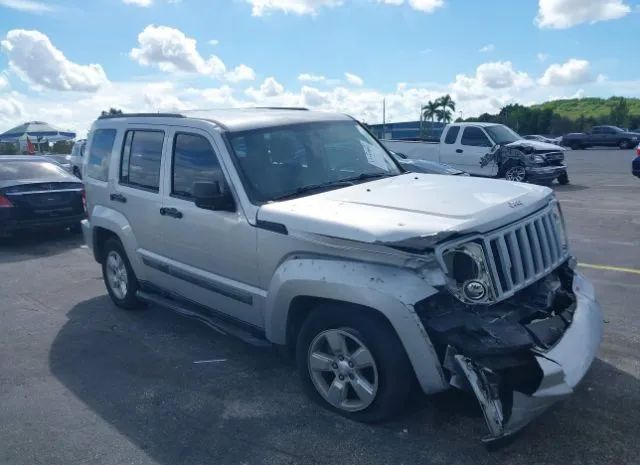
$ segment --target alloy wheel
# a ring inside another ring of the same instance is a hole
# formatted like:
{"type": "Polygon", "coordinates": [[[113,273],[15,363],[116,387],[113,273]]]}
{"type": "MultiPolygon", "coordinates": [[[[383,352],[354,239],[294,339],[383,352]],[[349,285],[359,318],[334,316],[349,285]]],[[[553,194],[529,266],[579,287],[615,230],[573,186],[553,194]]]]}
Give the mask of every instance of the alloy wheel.
{"type": "Polygon", "coordinates": [[[353,334],[343,329],[330,329],[322,332],[314,338],[309,347],[307,364],[311,379],[316,389],[325,400],[334,407],[344,411],[353,412],[364,410],[374,401],[378,390],[378,372],[375,360],[371,352],[361,340],[353,334]]]}
{"type": "Polygon", "coordinates": [[[123,259],[117,251],[111,250],[107,256],[106,269],[107,279],[109,286],[114,294],[119,299],[125,299],[128,288],[128,273],[123,259]]]}
{"type": "Polygon", "coordinates": [[[526,178],[526,171],[524,167],[519,165],[509,168],[505,174],[505,179],[510,181],[523,182],[526,178]]]}

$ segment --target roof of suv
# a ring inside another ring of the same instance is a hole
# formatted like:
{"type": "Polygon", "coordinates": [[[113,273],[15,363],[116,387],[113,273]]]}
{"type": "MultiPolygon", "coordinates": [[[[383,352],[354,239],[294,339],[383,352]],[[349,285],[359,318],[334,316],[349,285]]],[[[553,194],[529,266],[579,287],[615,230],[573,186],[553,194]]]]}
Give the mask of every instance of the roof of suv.
{"type": "Polygon", "coordinates": [[[137,114],[131,114],[111,115],[99,118],[99,120],[118,120],[125,119],[130,122],[148,122],[152,118],[161,118],[165,119],[178,118],[189,118],[212,121],[223,129],[231,131],[239,131],[300,123],[334,121],[352,121],[351,117],[338,113],[315,111],[310,111],[303,108],[241,108],[237,109],[191,110],[179,113],[137,114]]]}

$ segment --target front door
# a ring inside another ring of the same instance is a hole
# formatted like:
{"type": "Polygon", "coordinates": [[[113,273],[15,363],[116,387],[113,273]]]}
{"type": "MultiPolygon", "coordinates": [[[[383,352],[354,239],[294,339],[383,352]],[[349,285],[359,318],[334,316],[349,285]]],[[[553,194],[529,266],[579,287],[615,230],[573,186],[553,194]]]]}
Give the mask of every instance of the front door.
{"type": "Polygon", "coordinates": [[[460,141],[456,148],[458,159],[461,164],[460,168],[474,175],[489,176],[495,176],[498,172],[498,164],[493,160],[485,164],[483,160],[492,150],[493,144],[482,128],[474,126],[465,126],[460,141]]]}
{"type": "Polygon", "coordinates": [[[256,286],[258,277],[256,254],[257,235],[255,227],[250,225],[237,202],[234,211],[215,211],[196,207],[193,195],[193,183],[227,179],[218,157],[215,142],[206,132],[193,129],[183,130],[177,129],[170,133],[170,160],[165,169],[166,182],[160,219],[163,236],[163,248],[162,259],[165,271],[174,277],[172,290],[195,302],[257,327],[263,327],[263,318],[258,309],[265,293],[256,286]]]}

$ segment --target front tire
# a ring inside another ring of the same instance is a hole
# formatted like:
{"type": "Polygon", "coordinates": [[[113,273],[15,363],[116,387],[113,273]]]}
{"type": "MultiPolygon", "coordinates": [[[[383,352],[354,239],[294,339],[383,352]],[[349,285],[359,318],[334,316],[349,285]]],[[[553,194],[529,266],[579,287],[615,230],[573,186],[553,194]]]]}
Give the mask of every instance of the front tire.
{"type": "Polygon", "coordinates": [[[383,421],[400,413],[408,397],[414,378],[413,370],[398,336],[384,319],[360,309],[340,304],[327,304],[317,308],[305,319],[298,336],[296,350],[296,362],[303,386],[308,395],[324,407],[356,421],[369,423],[383,421]]]}
{"type": "Polygon", "coordinates": [[[102,271],[104,281],[109,295],[116,306],[124,309],[131,310],[140,308],[142,305],[136,295],[139,288],[139,284],[120,241],[112,238],[107,240],[103,247],[102,271]]]}
{"type": "Polygon", "coordinates": [[[526,182],[527,178],[526,170],[524,166],[520,164],[516,164],[518,165],[513,165],[507,168],[504,175],[505,179],[510,181],[519,182],[526,182]]]}
{"type": "Polygon", "coordinates": [[[632,148],[632,145],[630,141],[626,140],[621,140],[618,145],[620,149],[624,150],[632,148]]]}
{"type": "Polygon", "coordinates": [[[565,171],[564,173],[560,174],[561,175],[557,178],[560,185],[565,185],[569,184],[569,180],[568,175],[565,171]]]}

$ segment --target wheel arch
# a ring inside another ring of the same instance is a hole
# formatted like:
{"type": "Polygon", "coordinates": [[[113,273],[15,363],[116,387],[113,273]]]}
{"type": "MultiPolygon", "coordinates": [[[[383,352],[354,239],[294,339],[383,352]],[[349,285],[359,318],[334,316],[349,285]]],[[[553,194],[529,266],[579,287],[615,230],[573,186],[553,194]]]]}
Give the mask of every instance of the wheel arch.
{"type": "Polygon", "coordinates": [[[115,237],[120,241],[135,272],[138,273],[141,266],[140,260],[136,251],[138,247],[137,242],[130,224],[125,216],[121,213],[109,208],[99,206],[95,206],[90,216],[90,220],[93,242],[93,251],[95,259],[101,264],[102,257],[102,247],[105,241],[110,237],[115,237]]]}
{"type": "Polygon", "coordinates": [[[268,339],[277,344],[288,345],[293,343],[304,320],[312,310],[325,303],[347,304],[352,311],[369,312],[383,319],[395,331],[410,361],[417,379],[425,393],[439,392],[448,388],[437,354],[425,329],[413,308],[414,304],[438,292],[415,273],[389,266],[329,259],[293,259],[280,265],[271,282],[265,308],[265,332],[268,339]]]}

